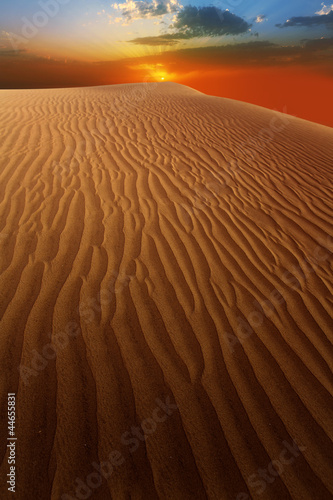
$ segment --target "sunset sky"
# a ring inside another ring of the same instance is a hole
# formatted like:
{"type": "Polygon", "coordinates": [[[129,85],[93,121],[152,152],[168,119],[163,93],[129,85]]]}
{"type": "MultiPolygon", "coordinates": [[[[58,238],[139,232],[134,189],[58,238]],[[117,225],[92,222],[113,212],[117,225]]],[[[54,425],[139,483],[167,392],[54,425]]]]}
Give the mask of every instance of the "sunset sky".
{"type": "Polygon", "coordinates": [[[332,100],[333,80],[333,5],[311,0],[273,0],[269,1],[233,0],[207,2],[198,0],[127,0],[119,3],[98,0],[2,0],[0,27],[0,88],[34,88],[76,86],[170,80],[188,85],[205,93],[242,100],[293,114],[306,119],[333,126],[332,100]]]}

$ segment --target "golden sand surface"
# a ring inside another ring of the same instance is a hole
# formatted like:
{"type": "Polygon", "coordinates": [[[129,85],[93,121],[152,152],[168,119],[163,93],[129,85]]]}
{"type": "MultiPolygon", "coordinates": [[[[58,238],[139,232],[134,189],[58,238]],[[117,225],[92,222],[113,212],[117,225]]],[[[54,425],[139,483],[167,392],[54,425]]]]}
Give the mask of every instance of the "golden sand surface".
{"type": "Polygon", "coordinates": [[[333,499],[332,325],[333,181],[333,129],[242,102],[208,96],[184,86],[168,82],[84,88],[0,91],[0,268],[1,464],[0,499],[194,500],[284,500],[333,499]],[[16,494],[8,491],[7,393],[16,393],[16,494]]]}

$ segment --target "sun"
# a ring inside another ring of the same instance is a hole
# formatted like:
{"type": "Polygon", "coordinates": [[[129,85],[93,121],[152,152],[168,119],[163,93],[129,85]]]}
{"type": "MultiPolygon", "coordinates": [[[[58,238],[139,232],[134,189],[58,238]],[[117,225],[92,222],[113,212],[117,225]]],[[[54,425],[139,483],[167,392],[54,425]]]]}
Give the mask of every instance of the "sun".
{"type": "Polygon", "coordinates": [[[163,77],[161,77],[162,82],[165,78],[163,77]]]}

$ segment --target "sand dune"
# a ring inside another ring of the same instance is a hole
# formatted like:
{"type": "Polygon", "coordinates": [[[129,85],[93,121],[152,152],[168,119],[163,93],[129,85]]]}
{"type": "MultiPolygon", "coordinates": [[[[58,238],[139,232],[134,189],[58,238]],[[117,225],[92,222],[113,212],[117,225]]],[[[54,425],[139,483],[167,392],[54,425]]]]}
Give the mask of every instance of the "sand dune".
{"type": "Polygon", "coordinates": [[[1,478],[0,497],[27,500],[90,498],[105,500],[185,499],[333,499],[333,444],[332,251],[333,129],[244,103],[208,96],[178,84],[162,83],[67,89],[0,91],[0,238],[1,478]],[[16,495],[8,491],[7,395],[17,393],[16,450],[16,495]]]}

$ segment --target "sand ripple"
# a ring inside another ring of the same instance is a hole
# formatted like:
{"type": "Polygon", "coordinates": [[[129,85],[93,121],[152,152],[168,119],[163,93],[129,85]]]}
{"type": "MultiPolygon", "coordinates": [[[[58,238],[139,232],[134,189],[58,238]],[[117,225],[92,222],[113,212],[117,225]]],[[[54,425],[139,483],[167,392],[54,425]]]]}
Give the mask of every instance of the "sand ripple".
{"type": "Polygon", "coordinates": [[[73,89],[0,91],[0,271],[1,459],[1,498],[13,498],[7,490],[7,392],[17,392],[17,499],[46,499],[91,498],[104,500],[155,499],[292,499],[333,499],[333,444],[332,251],[333,129],[241,102],[210,97],[178,84],[164,83],[73,89]],[[109,462],[115,449],[113,471],[99,486],[94,463],[109,462]],[[166,400],[174,407],[163,410],[166,400]],[[146,438],[136,428],[142,424],[146,438]]]}

